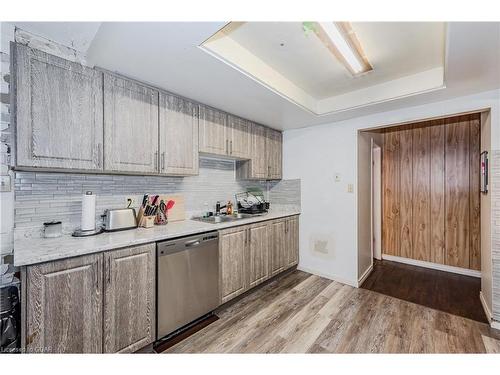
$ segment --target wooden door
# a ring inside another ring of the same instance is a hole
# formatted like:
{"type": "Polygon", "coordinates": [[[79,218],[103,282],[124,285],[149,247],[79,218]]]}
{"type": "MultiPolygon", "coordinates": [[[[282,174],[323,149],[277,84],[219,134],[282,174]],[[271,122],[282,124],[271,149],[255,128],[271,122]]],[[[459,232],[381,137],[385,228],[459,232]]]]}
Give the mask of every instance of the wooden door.
{"type": "MultiPolygon", "coordinates": [[[[408,254],[401,253],[401,256],[405,256],[424,261],[432,261],[431,249],[430,204],[430,131],[429,123],[425,122],[413,128],[413,180],[409,179],[401,182],[401,190],[405,183],[413,185],[413,205],[412,209],[413,213],[413,237],[412,241],[413,245],[413,249],[412,253],[408,254]]],[[[402,165],[400,175],[405,175],[404,169],[402,165]]]]}
{"type": "Polygon", "coordinates": [[[293,217],[287,218],[286,223],[286,234],[285,257],[285,268],[289,268],[298,264],[299,248],[299,220],[297,215],[293,217]]]}
{"type": "Polygon", "coordinates": [[[104,353],[128,352],[133,352],[155,341],[155,316],[156,312],[155,303],[155,264],[156,260],[155,243],[141,246],[132,247],[104,253],[105,262],[104,271],[105,278],[104,283],[104,353]]]}
{"type": "Polygon", "coordinates": [[[270,257],[271,277],[285,270],[285,257],[286,235],[286,219],[279,219],[271,222],[269,230],[269,239],[270,257]]]}
{"type": "Polygon", "coordinates": [[[480,155],[480,115],[472,114],[407,125],[386,130],[384,137],[383,160],[383,184],[384,188],[383,205],[383,249],[385,254],[476,270],[480,270],[480,195],[479,191],[480,175],[479,159],[480,155]]]}
{"type": "Polygon", "coordinates": [[[130,80],[104,73],[104,159],[105,170],[111,171],[130,172],[153,173],[158,172],[159,146],[159,118],[158,91],[130,80]]]}
{"type": "Polygon", "coordinates": [[[226,302],[247,290],[248,282],[246,272],[246,256],[248,241],[247,226],[221,231],[219,235],[220,283],[221,303],[226,302]]]}
{"type": "Polygon", "coordinates": [[[102,84],[102,74],[92,69],[22,45],[16,45],[15,56],[15,75],[17,146],[17,166],[73,169],[98,170],[103,169],[102,160],[103,129],[102,114],[103,107],[102,100],[103,91],[102,84]]]}
{"type": "Polygon", "coordinates": [[[269,276],[269,255],[268,222],[256,224],[249,227],[248,232],[248,253],[249,259],[247,263],[249,282],[249,287],[253,287],[265,281],[269,276]]]}
{"type": "Polygon", "coordinates": [[[26,343],[27,351],[33,353],[102,353],[102,254],[93,254],[74,258],[31,266],[27,267],[27,282],[26,343]]]}
{"type": "Polygon", "coordinates": [[[229,123],[227,128],[229,132],[228,138],[229,142],[229,155],[233,157],[244,159],[250,159],[250,151],[251,137],[250,122],[244,119],[235,116],[229,115],[228,118],[229,123]]]}
{"type": "Polygon", "coordinates": [[[218,110],[205,106],[199,106],[199,152],[218,155],[227,155],[229,146],[228,144],[227,131],[227,114],[218,110]]]}
{"type": "Polygon", "coordinates": [[[446,219],[445,224],[446,228],[445,245],[445,264],[458,267],[469,267],[470,258],[469,248],[470,242],[469,209],[470,205],[469,190],[469,170],[470,166],[469,151],[469,125],[468,116],[463,116],[455,120],[449,120],[446,124],[446,134],[445,138],[446,156],[445,174],[446,188],[446,219]]]}
{"type": "Polygon", "coordinates": [[[184,176],[197,175],[199,167],[198,150],[198,105],[194,103],[170,94],[160,93],[160,173],[170,175],[184,176]]]}
{"type": "Polygon", "coordinates": [[[278,131],[268,128],[266,128],[267,135],[266,138],[266,155],[268,167],[268,179],[276,180],[282,179],[282,133],[278,131]]]}

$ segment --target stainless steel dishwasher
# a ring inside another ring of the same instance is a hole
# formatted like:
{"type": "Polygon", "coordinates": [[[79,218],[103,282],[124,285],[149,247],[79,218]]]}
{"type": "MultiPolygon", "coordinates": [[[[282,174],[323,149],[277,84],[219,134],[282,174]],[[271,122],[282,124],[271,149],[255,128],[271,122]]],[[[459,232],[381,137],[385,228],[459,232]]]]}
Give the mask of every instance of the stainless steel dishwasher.
{"type": "Polygon", "coordinates": [[[218,235],[216,231],[157,243],[157,340],[172,333],[180,328],[214,310],[219,305],[219,263],[218,235]]]}

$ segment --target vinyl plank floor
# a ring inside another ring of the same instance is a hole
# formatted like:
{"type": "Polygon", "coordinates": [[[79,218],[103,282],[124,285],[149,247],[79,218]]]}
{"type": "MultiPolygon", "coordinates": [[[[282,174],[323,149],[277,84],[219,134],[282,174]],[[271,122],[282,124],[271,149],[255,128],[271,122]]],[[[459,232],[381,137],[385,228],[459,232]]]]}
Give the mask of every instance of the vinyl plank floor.
{"type": "Polygon", "coordinates": [[[365,289],[358,289],[300,271],[295,271],[284,275],[247,294],[235,302],[224,305],[216,312],[220,319],[177,344],[167,349],[164,353],[476,353],[497,352],[500,332],[493,330],[487,324],[365,289]]]}

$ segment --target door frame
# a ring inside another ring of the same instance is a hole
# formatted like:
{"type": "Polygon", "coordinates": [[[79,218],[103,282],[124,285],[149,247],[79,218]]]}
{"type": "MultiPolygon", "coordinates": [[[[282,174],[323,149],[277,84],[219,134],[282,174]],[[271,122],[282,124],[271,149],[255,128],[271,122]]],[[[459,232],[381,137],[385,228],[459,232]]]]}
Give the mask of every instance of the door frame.
{"type": "Polygon", "coordinates": [[[373,258],[380,260],[382,259],[382,218],[381,214],[382,202],[382,185],[381,162],[381,146],[374,142],[372,137],[371,144],[371,220],[371,237],[372,265],[373,263],[373,258]]]}

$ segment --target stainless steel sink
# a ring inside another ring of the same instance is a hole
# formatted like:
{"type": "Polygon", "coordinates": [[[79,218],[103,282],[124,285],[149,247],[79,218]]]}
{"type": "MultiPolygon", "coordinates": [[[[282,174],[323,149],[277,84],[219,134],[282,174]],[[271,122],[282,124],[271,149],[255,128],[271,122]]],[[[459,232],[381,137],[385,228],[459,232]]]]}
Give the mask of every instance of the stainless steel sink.
{"type": "Polygon", "coordinates": [[[236,221],[240,220],[257,216],[261,216],[260,215],[239,213],[239,214],[228,216],[224,215],[205,217],[193,217],[192,220],[215,224],[219,223],[236,221]]]}

